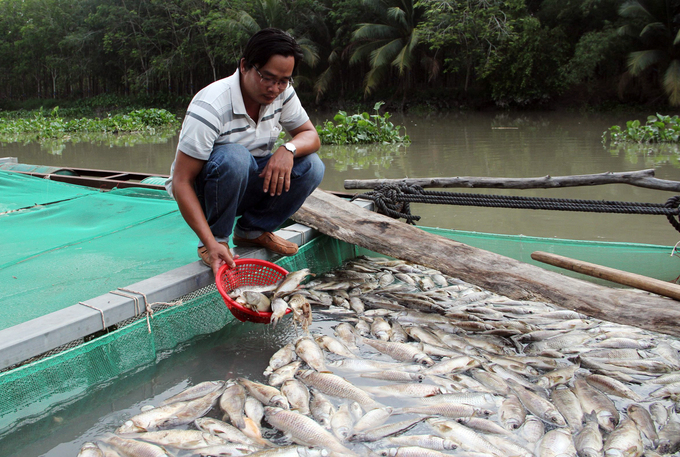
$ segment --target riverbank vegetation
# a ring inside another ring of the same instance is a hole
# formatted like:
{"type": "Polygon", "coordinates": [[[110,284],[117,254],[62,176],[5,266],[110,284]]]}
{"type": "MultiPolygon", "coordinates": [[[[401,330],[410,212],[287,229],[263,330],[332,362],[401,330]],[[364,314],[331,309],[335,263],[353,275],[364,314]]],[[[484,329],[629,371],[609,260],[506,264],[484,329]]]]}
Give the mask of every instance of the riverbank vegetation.
{"type": "Polygon", "coordinates": [[[35,104],[45,105],[45,100],[86,99],[100,95],[133,97],[159,101],[146,107],[186,106],[186,99],[211,82],[233,73],[247,38],[256,30],[270,26],[290,31],[304,48],[305,58],[295,77],[296,87],[306,106],[320,106],[332,111],[385,100],[389,109],[433,111],[491,107],[549,107],[573,103],[602,107],[614,104],[647,104],[659,107],[680,105],[680,49],[675,41],[680,25],[674,18],[680,13],[679,0],[416,0],[4,0],[0,2],[0,32],[4,38],[0,45],[0,107],[10,109],[35,104]]]}

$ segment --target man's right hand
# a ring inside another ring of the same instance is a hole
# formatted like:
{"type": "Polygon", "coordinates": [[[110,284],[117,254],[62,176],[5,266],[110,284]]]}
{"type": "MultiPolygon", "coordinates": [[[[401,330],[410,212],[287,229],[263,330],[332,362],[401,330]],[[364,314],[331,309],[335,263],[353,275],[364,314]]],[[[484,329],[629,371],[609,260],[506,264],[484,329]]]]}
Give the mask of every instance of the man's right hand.
{"type": "Polygon", "coordinates": [[[225,264],[230,268],[235,268],[235,264],[234,260],[238,258],[238,256],[232,257],[230,249],[225,244],[216,242],[216,243],[209,246],[206,246],[208,250],[209,262],[216,278],[221,266],[225,264]]]}

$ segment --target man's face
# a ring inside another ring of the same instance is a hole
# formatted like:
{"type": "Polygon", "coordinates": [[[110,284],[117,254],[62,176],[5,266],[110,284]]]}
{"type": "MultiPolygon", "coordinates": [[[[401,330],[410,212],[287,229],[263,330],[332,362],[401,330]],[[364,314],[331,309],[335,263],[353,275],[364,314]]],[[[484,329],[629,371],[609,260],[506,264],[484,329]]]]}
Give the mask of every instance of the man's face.
{"type": "Polygon", "coordinates": [[[244,99],[249,99],[256,102],[261,105],[267,105],[272,103],[287,87],[287,83],[292,77],[295,61],[293,56],[286,57],[279,55],[273,55],[263,67],[252,66],[248,71],[244,70],[245,61],[241,59],[241,72],[243,76],[241,83],[241,89],[243,93],[244,99]]]}

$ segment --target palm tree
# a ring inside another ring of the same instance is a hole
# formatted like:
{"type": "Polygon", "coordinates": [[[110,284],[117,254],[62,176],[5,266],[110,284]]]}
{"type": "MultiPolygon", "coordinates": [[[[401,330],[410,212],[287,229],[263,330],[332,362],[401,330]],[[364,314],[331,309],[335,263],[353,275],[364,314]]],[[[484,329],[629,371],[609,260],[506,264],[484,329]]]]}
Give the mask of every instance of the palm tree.
{"type": "Polygon", "coordinates": [[[364,0],[364,5],[374,11],[380,19],[381,23],[361,23],[352,35],[353,43],[356,47],[350,59],[350,64],[356,64],[368,58],[370,66],[370,70],[365,77],[364,86],[364,91],[366,95],[370,94],[394,68],[398,71],[405,97],[410,77],[410,71],[421,55],[417,27],[422,18],[423,12],[422,8],[416,6],[414,0],[364,0]]]}
{"type": "MultiPolygon", "coordinates": [[[[256,0],[252,3],[254,8],[251,13],[244,10],[236,11],[236,19],[230,20],[230,27],[234,30],[241,32],[241,36],[246,40],[260,29],[272,27],[286,31],[295,37],[303,52],[303,61],[312,68],[316,66],[319,60],[318,47],[314,42],[304,36],[305,28],[300,19],[305,18],[310,19],[309,15],[303,14],[288,6],[284,0],[256,0]]],[[[311,15],[312,20],[317,16],[311,15]]]]}
{"type": "Polygon", "coordinates": [[[661,83],[671,105],[676,106],[680,105],[680,47],[680,24],[673,19],[680,13],[680,3],[676,0],[627,0],[620,6],[619,13],[622,17],[630,19],[630,23],[620,28],[620,33],[637,37],[645,49],[638,51],[631,52],[628,57],[628,70],[634,76],[651,75],[655,77],[663,75],[661,83]]]}

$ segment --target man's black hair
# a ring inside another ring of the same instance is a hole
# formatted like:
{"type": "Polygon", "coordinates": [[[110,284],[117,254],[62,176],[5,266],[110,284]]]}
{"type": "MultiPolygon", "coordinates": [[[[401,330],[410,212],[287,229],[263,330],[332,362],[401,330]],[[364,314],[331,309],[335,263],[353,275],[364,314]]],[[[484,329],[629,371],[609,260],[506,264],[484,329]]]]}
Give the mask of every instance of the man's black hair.
{"type": "Polygon", "coordinates": [[[253,65],[259,68],[263,67],[273,55],[281,55],[285,57],[293,56],[295,60],[294,71],[303,57],[302,50],[293,37],[286,32],[275,28],[265,28],[254,34],[247,43],[243,54],[245,70],[249,70],[253,65]]]}

